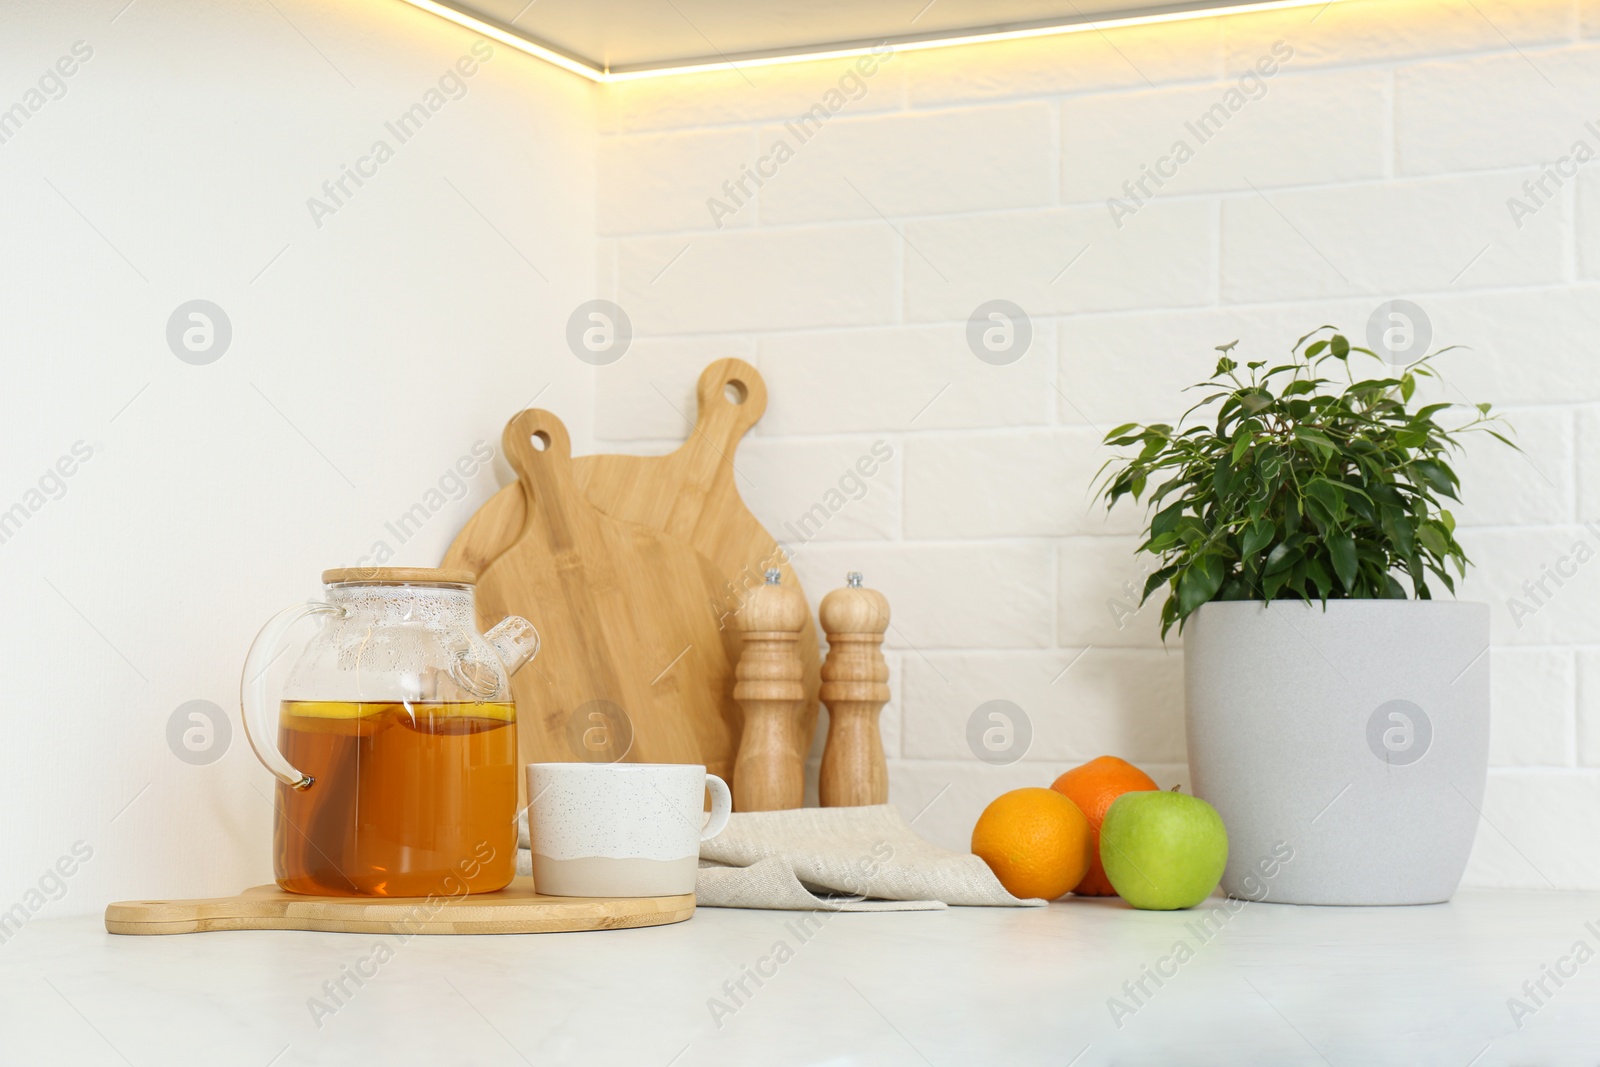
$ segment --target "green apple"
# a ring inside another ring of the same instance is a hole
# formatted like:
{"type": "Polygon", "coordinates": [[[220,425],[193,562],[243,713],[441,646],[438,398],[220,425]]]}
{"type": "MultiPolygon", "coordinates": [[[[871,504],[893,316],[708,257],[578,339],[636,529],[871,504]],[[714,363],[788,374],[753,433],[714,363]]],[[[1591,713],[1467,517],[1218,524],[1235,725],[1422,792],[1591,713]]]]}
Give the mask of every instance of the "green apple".
{"type": "Polygon", "coordinates": [[[1105,873],[1117,893],[1133,907],[1145,910],[1173,910],[1193,907],[1211,894],[1221,879],[1228,856],[1227,832],[1219,813],[1206,801],[1178,792],[1138,791],[1125,793],[1111,804],[1100,830],[1100,854],[1105,873]]]}

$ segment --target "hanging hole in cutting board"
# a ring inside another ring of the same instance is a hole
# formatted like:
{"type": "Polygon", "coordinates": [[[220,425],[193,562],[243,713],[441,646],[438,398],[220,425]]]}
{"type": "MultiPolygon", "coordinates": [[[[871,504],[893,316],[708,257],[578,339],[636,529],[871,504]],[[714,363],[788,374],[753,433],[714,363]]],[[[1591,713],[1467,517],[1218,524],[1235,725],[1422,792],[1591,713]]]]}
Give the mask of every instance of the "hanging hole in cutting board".
{"type": "Polygon", "coordinates": [[[726,399],[732,404],[741,405],[745,403],[749,395],[748,387],[742,381],[735,379],[726,383],[723,391],[726,399]]]}
{"type": "Polygon", "coordinates": [[[550,436],[544,431],[540,430],[530,435],[530,443],[535,451],[543,452],[548,448],[551,442],[550,436]]]}

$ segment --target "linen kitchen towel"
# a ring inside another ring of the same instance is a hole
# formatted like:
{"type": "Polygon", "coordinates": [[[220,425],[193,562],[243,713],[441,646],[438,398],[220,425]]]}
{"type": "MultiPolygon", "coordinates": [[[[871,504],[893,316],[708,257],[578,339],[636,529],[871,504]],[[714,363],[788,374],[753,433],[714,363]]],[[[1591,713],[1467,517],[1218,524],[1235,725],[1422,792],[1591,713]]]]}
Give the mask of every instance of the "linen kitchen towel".
{"type": "Polygon", "coordinates": [[[980,858],[939,848],[918,836],[893,804],[861,807],[807,808],[766,812],[735,813],[718,837],[701,843],[701,867],[695,891],[700,906],[805,910],[832,909],[849,911],[926,910],[955,906],[1040,906],[1045,901],[1020,899],[1007,892],[980,858]]]}
{"type": "MultiPolygon", "coordinates": [[[[698,906],[793,910],[890,911],[943,909],[948,906],[1042,906],[1045,900],[1015,898],[1004,889],[981,858],[937,847],[918,836],[893,804],[871,806],[734,813],[722,833],[701,845],[696,897],[698,906]]],[[[519,855],[519,872],[526,873],[531,860],[525,851],[519,855]]]]}

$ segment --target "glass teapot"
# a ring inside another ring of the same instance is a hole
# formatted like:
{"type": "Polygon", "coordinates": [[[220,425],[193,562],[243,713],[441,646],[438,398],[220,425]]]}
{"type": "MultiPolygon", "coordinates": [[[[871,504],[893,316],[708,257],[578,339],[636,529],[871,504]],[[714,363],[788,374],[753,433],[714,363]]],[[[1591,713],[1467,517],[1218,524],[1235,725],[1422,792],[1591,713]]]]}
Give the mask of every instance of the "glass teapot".
{"type": "Polygon", "coordinates": [[[448,897],[501,889],[511,881],[515,868],[518,755],[515,710],[508,677],[537,653],[540,637],[528,621],[511,615],[482,635],[476,629],[473,573],[421,568],[355,568],[324,571],[326,600],[287,608],[264,627],[249,650],[241,682],[242,718],[256,757],[279,779],[273,836],[277,885],[289,892],[338,895],[448,897]],[[271,741],[267,675],[296,622],[316,618],[320,628],[291,668],[276,710],[277,743],[271,741]]]}

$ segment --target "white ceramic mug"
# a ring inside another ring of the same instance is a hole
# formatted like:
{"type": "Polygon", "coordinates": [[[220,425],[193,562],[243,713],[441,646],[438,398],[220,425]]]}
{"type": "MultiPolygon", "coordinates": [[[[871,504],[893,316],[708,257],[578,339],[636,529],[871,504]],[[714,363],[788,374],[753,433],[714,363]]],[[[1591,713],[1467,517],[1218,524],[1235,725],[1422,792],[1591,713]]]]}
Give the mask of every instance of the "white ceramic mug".
{"type": "Polygon", "coordinates": [[[536,893],[559,896],[616,897],[679,895],[694,892],[700,841],[714,837],[725,827],[732,807],[728,784],[699,765],[611,763],[540,763],[527,765],[532,869],[536,893]],[[704,790],[711,791],[712,807],[707,819],[703,810],[704,790]]]}

